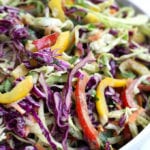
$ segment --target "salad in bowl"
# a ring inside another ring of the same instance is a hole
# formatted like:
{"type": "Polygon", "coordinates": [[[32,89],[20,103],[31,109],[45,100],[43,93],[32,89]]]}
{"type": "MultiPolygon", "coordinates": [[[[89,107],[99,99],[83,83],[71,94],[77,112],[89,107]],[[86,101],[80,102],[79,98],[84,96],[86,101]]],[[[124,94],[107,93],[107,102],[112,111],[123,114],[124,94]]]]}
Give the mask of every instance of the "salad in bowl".
{"type": "Polygon", "coordinates": [[[119,149],[134,138],[143,130],[147,127],[150,121],[150,45],[149,41],[150,35],[150,24],[149,19],[146,15],[140,14],[135,14],[134,8],[123,6],[119,6],[112,0],[22,0],[8,1],[1,0],[0,3],[0,150],[103,150],[115,150],[119,149]]]}

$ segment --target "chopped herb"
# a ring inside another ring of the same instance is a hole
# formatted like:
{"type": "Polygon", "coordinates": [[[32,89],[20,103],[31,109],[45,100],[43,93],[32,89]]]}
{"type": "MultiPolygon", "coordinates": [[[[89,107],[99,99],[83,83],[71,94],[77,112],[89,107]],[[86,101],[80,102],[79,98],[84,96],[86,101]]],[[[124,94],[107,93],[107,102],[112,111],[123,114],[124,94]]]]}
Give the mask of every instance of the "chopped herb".
{"type": "Polygon", "coordinates": [[[88,30],[91,31],[92,31],[96,28],[95,25],[92,24],[88,24],[88,30]]]}
{"type": "Polygon", "coordinates": [[[0,85],[0,92],[2,93],[10,91],[12,87],[12,83],[11,80],[7,79],[0,85]]]}
{"type": "Polygon", "coordinates": [[[108,132],[101,132],[99,135],[101,142],[101,143],[103,147],[108,140],[108,138],[113,136],[113,132],[110,130],[106,131],[108,132]]]}
{"type": "Polygon", "coordinates": [[[69,61],[69,63],[73,64],[77,61],[78,57],[79,56],[73,56],[69,61]]]}
{"type": "Polygon", "coordinates": [[[91,92],[91,96],[95,102],[96,101],[99,100],[97,96],[96,95],[96,90],[92,89],[91,92]]]}
{"type": "Polygon", "coordinates": [[[76,3],[79,5],[86,7],[86,4],[84,0],[76,0],[76,3]]]}
{"type": "Polygon", "coordinates": [[[133,79],[137,76],[132,72],[128,72],[130,71],[122,73],[121,72],[122,77],[127,78],[133,78],[133,79]]]}
{"type": "Polygon", "coordinates": [[[11,90],[12,86],[12,82],[8,79],[4,82],[4,91],[7,92],[11,90]]]}
{"type": "Polygon", "coordinates": [[[91,92],[91,96],[94,97],[96,96],[96,90],[92,89],[91,92]]]}

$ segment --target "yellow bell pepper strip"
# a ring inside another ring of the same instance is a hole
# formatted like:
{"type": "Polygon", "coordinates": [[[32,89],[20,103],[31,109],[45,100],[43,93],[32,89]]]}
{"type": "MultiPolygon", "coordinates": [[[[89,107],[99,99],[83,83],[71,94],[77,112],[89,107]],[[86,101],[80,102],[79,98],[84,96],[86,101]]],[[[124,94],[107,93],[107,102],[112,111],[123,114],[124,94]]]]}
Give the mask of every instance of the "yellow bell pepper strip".
{"type": "Polygon", "coordinates": [[[64,22],[66,17],[64,12],[63,9],[62,4],[62,0],[50,0],[48,4],[50,9],[51,9],[53,17],[59,18],[60,20],[64,22]]]}
{"type": "Polygon", "coordinates": [[[68,31],[64,31],[66,32],[61,32],[57,39],[55,44],[51,47],[51,50],[57,50],[57,53],[60,54],[61,54],[69,48],[71,40],[70,37],[71,39],[71,33],[68,31]]]}
{"type": "Polygon", "coordinates": [[[129,70],[131,70],[135,72],[139,75],[143,75],[150,74],[150,71],[147,67],[140,63],[132,59],[129,59],[125,61],[120,64],[119,68],[121,72],[125,72],[129,70]]]}
{"type": "Polygon", "coordinates": [[[20,77],[25,76],[28,72],[29,70],[23,65],[25,64],[21,64],[17,66],[11,73],[12,76],[16,79],[20,77]]]}
{"type": "Polygon", "coordinates": [[[33,81],[32,76],[27,76],[26,78],[19,83],[9,92],[3,93],[5,94],[0,93],[0,103],[3,104],[9,104],[17,101],[22,99],[27,96],[33,87],[33,81]]]}
{"type": "Polygon", "coordinates": [[[74,0],[62,0],[64,6],[70,6],[70,8],[73,4],[74,6],[74,0]]]}
{"type": "Polygon", "coordinates": [[[83,21],[85,23],[100,23],[100,19],[95,15],[89,12],[84,18],[83,21]]]}
{"type": "Polygon", "coordinates": [[[91,146],[91,149],[95,150],[99,150],[100,148],[99,134],[97,130],[94,127],[91,122],[90,118],[88,114],[87,101],[86,103],[85,89],[89,79],[89,76],[84,72],[83,71],[84,77],[83,75],[83,79],[78,79],[75,92],[75,97],[76,111],[78,118],[80,124],[83,131],[84,135],[88,141],[90,146],[91,146]]]}
{"type": "Polygon", "coordinates": [[[108,88],[108,86],[115,87],[122,87],[126,86],[127,82],[127,80],[123,79],[116,79],[110,78],[106,78],[102,80],[99,84],[97,88],[97,92],[96,95],[98,99],[96,102],[96,108],[99,115],[99,118],[101,122],[103,125],[107,123],[108,121],[108,109],[105,98],[104,92],[107,86],[108,88]]]}

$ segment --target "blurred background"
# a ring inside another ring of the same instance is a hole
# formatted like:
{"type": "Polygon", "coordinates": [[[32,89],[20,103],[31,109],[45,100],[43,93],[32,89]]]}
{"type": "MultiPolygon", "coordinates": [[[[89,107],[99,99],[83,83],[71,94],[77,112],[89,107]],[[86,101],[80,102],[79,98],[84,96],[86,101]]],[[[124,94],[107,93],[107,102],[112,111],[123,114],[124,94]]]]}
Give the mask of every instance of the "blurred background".
{"type": "MultiPolygon", "coordinates": [[[[148,0],[128,0],[133,3],[138,7],[141,8],[144,12],[150,16],[150,5],[148,0]]],[[[120,0],[120,1],[121,1],[122,0],[120,0]]]]}

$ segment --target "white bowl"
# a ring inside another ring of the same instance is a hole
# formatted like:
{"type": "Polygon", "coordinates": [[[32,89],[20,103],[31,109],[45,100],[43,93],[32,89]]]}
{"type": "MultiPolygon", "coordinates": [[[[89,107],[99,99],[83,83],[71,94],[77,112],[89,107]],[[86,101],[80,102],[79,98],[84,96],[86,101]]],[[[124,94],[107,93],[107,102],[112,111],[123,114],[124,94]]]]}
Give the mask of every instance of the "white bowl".
{"type": "Polygon", "coordinates": [[[144,129],[142,129],[144,130],[133,139],[119,150],[150,150],[150,124],[144,129]]]}

